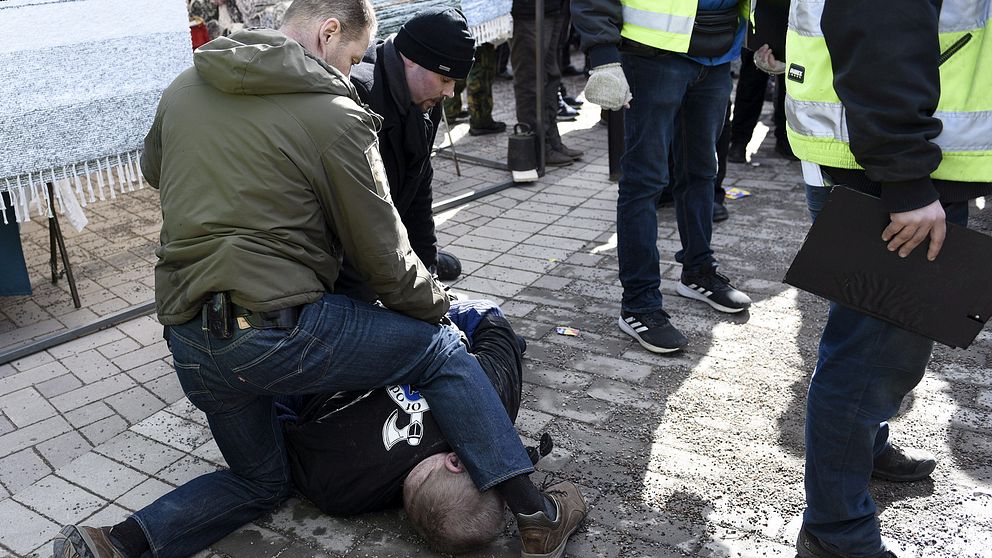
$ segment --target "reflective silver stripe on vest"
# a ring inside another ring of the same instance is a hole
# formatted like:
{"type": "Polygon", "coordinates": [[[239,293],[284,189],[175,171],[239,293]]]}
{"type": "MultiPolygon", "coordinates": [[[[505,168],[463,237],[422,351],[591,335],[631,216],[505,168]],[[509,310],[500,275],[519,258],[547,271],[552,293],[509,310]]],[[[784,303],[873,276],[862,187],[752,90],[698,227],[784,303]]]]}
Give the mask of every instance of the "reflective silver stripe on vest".
{"type": "MultiPolygon", "coordinates": [[[[984,27],[989,17],[992,0],[944,0],[941,10],[938,25],[938,33],[945,33],[978,29],[984,27]]],[[[823,37],[820,22],[824,6],[826,0],[793,0],[789,18],[789,29],[803,36],[814,37],[823,37]]]]}
{"type": "MultiPolygon", "coordinates": [[[[992,151],[992,111],[960,112],[952,112],[938,111],[933,115],[943,123],[943,131],[932,141],[947,152],[963,152],[992,151]]],[[[786,102],[786,116],[789,126],[804,137],[829,138],[850,144],[846,119],[846,112],[839,103],[799,101],[787,95],[786,102]]]]}
{"type": "Polygon", "coordinates": [[[658,31],[684,35],[691,35],[693,29],[694,17],[689,17],[651,12],[630,7],[625,5],[622,13],[624,22],[650,29],[658,31]]]}

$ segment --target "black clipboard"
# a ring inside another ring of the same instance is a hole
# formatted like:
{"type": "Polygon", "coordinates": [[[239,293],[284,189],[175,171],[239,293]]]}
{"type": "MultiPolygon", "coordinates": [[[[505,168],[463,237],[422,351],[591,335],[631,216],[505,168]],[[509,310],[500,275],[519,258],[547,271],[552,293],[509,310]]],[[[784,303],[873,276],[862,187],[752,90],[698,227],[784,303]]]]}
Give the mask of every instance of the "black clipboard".
{"type": "Polygon", "coordinates": [[[842,187],[835,186],[784,278],[785,283],[854,309],[952,347],[968,348],[992,314],[992,237],[948,222],[945,242],[936,260],[931,262],[926,259],[926,241],[905,258],[888,250],[880,235],[891,219],[879,199],[842,187]]]}

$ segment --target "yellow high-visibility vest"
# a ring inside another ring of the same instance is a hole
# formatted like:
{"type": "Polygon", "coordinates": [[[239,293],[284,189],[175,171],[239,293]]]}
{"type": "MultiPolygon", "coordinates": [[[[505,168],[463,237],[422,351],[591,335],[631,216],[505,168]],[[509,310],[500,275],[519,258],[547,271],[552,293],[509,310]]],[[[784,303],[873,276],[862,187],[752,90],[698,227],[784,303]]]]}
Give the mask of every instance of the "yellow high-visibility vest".
{"type": "MultiPolygon", "coordinates": [[[[621,35],[631,40],[660,49],[684,54],[688,49],[698,6],[698,0],[621,0],[623,23],[621,30],[621,35]]],[[[742,16],[747,20],[750,16],[750,0],[742,0],[739,4],[742,16]]]]}
{"type": "MultiPolygon", "coordinates": [[[[933,141],[942,149],[942,160],[932,178],[969,182],[992,182],[992,38],[987,31],[991,2],[984,0],[943,0],[938,27],[940,49],[944,62],[940,67],[940,98],[934,117],[941,120],[944,129],[933,141]]],[[[820,26],[824,0],[792,0],[787,38],[786,111],[788,139],[793,150],[800,159],[835,168],[861,169],[850,150],[846,112],[834,89],[831,61],[820,26]]]]}

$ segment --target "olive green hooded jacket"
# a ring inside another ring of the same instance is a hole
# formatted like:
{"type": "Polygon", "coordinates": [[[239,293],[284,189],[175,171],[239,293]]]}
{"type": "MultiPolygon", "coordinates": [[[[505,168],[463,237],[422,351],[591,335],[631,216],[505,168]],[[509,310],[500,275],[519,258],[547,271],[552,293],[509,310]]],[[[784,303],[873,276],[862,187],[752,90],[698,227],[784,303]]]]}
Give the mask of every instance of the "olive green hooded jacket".
{"type": "Polygon", "coordinates": [[[305,52],[301,45],[274,30],[251,30],[212,41],[194,53],[194,67],[183,72],[164,92],[141,159],[142,172],[151,185],[160,189],[163,223],[155,275],[157,312],[161,323],[175,326],[194,318],[211,292],[229,292],[234,303],[252,310],[267,311],[313,302],[332,289],[345,252],[386,306],[418,319],[436,323],[448,310],[448,298],[413,252],[390,196],[375,137],[381,119],[365,111],[350,81],[332,67],[305,52]]]}

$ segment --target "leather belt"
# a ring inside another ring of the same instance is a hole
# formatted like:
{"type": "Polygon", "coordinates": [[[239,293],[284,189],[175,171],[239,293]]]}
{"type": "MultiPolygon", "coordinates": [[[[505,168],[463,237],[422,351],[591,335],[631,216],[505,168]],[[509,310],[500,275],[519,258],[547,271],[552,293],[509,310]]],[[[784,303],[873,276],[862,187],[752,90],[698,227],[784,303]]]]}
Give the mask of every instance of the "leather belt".
{"type": "Polygon", "coordinates": [[[245,329],[249,326],[256,329],[292,329],[297,325],[301,311],[301,305],[272,311],[253,311],[235,304],[231,303],[232,313],[239,329],[245,329]]]}

